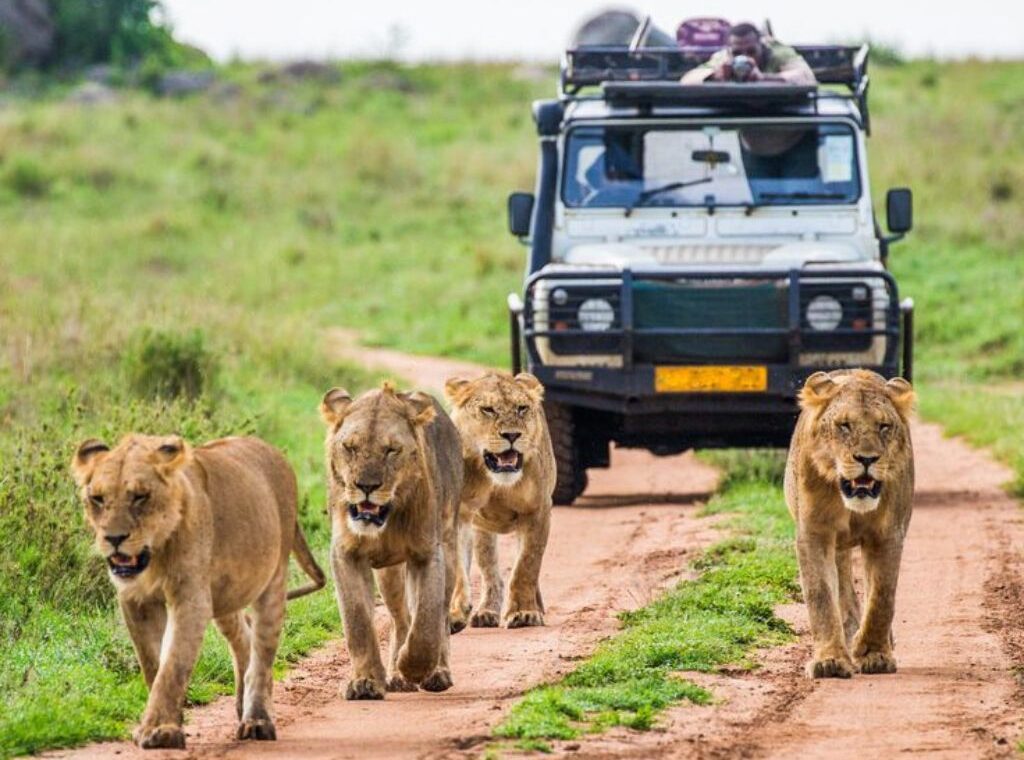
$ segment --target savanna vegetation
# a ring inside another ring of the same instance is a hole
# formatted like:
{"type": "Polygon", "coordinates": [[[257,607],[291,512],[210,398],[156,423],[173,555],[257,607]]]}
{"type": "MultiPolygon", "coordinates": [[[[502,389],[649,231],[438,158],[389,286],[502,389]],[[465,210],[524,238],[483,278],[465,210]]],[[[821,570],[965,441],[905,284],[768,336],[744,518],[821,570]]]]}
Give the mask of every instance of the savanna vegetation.
{"type": "MultiPolygon", "coordinates": [[[[323,389],[340,383],[356,390],[376,380],[332,354],[330,329],[352,327],[368,343],[503,364],[506,350],[504,295],[520,285],[524,252],[504,231],[505,191],[532,187],[535,153],[528,101],[551,93],[554,73],[503,65],[398,66],[388,63],[349,63],[311,79],[248,65],[226,66],[208,92],[182,99],[160,99],[138,89],[117,89],[110,101],[88,105],[66,98],[70,85],[50,84],[39,95],[14,97],[0,113],[0,531],[5,541],[0,576],[0,756],[123,734],[146,698],[101,562],[91,552],[66,466],[76,441],[96,434],[113,440],[128,430],[178,431],[195,441],[228,432],[256,432],[283,448],[299,472],[304,527],[322,558],[327,541],[317,403],[323,389]]],[[[918,228],[893,250],[891,265],[918,306],[918,372],[924,414],[993,448],[1024,474],[1024,367],[1022,217],[1024,209],[1024,64],[914,62],[875,70],[872,178],[878,199],[889,185],[914,187],[918,228]]],[[[742,659],[748,647],[786,635],[770,615],[771,605],[792,591],[793,563],[760,563],[762,546],[786,543],[777,494],[763,477],[733,481],[717,504],[747,512],[740,539],[710,554],[699,580],[627,619],[625,632],[567,682],[531,700],[551,703],[573,731],[614,721],[643,726],[667,699],[703,697],[669,675],[679,667],[709,668],[742,659]],[[642,653],[684,611],[715,597],[716,584],[744,576],[751,592],[721,612],[722,649],[703,653],[668,647],[662,665],[642,653]],[[613,679],[606,691],[594,690],[596,673],[612,678],[620,661],[642,664],[644,697],[613,679]]],[[[320,593],[292,605],[281,661],[285,662],[341,630],[332,596],[320,593]]],[[[189,694],[198,702],[227,689],[231,676],[226,650],[212,635],[189,694]]],[[[526,706],[506,726],[510,737],[559,736],[530,728],[535,722],[526,706]]]]}

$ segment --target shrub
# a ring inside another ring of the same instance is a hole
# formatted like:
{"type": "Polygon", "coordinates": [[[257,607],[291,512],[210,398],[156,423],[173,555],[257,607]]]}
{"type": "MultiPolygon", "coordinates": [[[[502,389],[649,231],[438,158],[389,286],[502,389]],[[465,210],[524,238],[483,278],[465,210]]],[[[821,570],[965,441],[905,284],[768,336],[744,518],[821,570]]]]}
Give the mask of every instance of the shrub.
{"type": "Polygon", "coordinates": [[[38,198],[46,195],[49,191],[51,184],[51,178],[37,161],[28,157],[20,157],[13,162],[5,174],[4,179],[6,184],[17,194],[26,198],[38,198]]]}
{"type": "Polygon", "coordinates": [[[171,400],[180,398],[193,401],[212,389],[216,372],[215,358],[207,349],[203,333],[198,329],[182,335],[145,329],[130,342],[123,358],[123,362],[129,385],[135,394],[142,398],[150,399],[161,398],[171,400]]]}

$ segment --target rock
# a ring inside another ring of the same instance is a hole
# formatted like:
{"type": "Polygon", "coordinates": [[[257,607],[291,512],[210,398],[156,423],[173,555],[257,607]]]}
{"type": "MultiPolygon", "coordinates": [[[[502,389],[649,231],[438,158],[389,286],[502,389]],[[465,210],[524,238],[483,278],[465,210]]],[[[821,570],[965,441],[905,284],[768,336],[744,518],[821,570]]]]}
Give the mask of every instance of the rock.
{"type": "Polygon", "coordinates": [[[44,0],[0,0],[0,28],[5,38],[5,43],[3,55],[8,65],[24,65],[37,66],[46,62],[53,55],[55,40],[55,27],[48,3],[44,0]]]}
{"type": "Polygon", "coordinates": [[[307,80],[315,80],[323,82],[333,83],[340,80],[340,72],[333,64],[309,60],[289,62],[280,69],[281,74],[292,79],[307,80]]]}
{"type": "Polygon", "coordinates": [[[118,98],[118,93],[113,89],[107,85],[92,81],[86,81],[75,88],[66,96],[69,102],[87,105],[95,105],[116,102],[118,98]]]}
{"type": "Polygon", "coordinates": [[[114,66],[107,64],[97,64],[86,67],[83,74],[86,81],[96,83],[103,85],[112,85],[117,76],[117,71],[114,66]]]}
{"type": "Polygon", "coordinates": [[[156,87],[157,93],[166,97],[179,97],[207,90],[216,82],[216,74],[212,71],[197,71],[177,70],[167,72],[160,77],[156,87]]]}
{"type": "Polygon", "coordinates": [[[258,81],[263,84],[271,84],[280,83],[284,80],[300,81],[305,80],[312,80],[324,83],[337,83],[341,78],[341,74],[337,67],[332,64],[308,60],[292,62],[277,68],[263,70],[258,76],[258,81]]]}

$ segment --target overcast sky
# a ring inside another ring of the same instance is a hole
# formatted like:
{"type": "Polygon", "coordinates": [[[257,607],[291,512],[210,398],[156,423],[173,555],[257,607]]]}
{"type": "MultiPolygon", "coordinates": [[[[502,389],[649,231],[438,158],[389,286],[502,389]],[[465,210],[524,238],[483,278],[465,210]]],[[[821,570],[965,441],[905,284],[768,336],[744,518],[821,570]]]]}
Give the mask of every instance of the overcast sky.
{"type": "MultiPolygon", "coordinates": [[[[220,60],[230,57],[283,59],[362,56],[399,53],[405,59],[521,59],[555,62],[579,19],[609,5],[581,0],[525,0],[497,3],[484,0],[368,0],[165,0],[165,6],[181,38],[198,45],[220,60]]],[[[910,55],[1006,57],[1024,58],[1024,3],[1019,0],[977,0],[953,3],[948,0],[859,0],[804,2],[789,0],[712,2],[702,6],[676,0],[651,0],[644,5],[614,4],[652,14],[657,25],[672,31],[683,15],[719,15],[733,21],[771,19],[777,36],[793,44],[871,38],[898,45],[910,55]]]]}

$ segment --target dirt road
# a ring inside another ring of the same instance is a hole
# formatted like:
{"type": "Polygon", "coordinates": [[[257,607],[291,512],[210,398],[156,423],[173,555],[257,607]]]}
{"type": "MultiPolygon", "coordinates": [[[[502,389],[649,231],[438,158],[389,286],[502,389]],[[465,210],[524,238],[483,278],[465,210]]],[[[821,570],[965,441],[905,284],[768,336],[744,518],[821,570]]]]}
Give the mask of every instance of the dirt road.
{"type": "MultiPolygon", "coordinates": [[[[907,753],[936,757],[1009,757],[1024,728],[1020,719],[1022,698],[1011,668],[1024,663],[1024,596],[1017,554],[1024,544],[1020,507],[999,488],[1011,475],[986,455],[944,438],[935,426],[915,426],[919,492],[903,563],[895,629],[899,673],[888,676],[857,676],[848,681],[811,682],[802,677],[802,663],[808,654],[806,613],[800,604],[779,610],[802,635],[799,643],[761,654],[759,670],[694,677],[721,698],[711,707],[682,706],[667,712],[657,732],[617,730],[601,737],[556,747],[556,752],[582,757],[710,757],[888,758],[907,753]]],[[[697,506],[714,486],[715,473],[689,455],[662,460],[634,452],[615,452],[612,470],[594,472],[587,495],[576,508],[556,510],[542,581],[550,609],[546,628],[518,630],[469,630],[453,638],[454,689],[440,695],[420,693],[391,695],[383,702],[346,702],[337,694],[349,671],[342,645],[334,644],[296,668],[278,688],[278,743],[238,745],[232,741],[233,709],[228,699],[192,712],[187,757],[370,758],[476,756],[490,729],[526,688],[564,672],[616,628],[615,611],[645,604],[656,589],[678,577],[692,555],[716,537],[713,521],[696,517],[697,506]]],[[[473,366],[363,350],[360,359],[434,389],[451,373],[473,371],[473,366]]],[[[144,755],[126,744],[88,746],[72,756],[122,758],[144,755]]],[[[145,757],[183,757],[182,753],[144,753],[145,757]]],[[[513,548],[506,542],[502,556],[509,558],[513,548]]]]}

